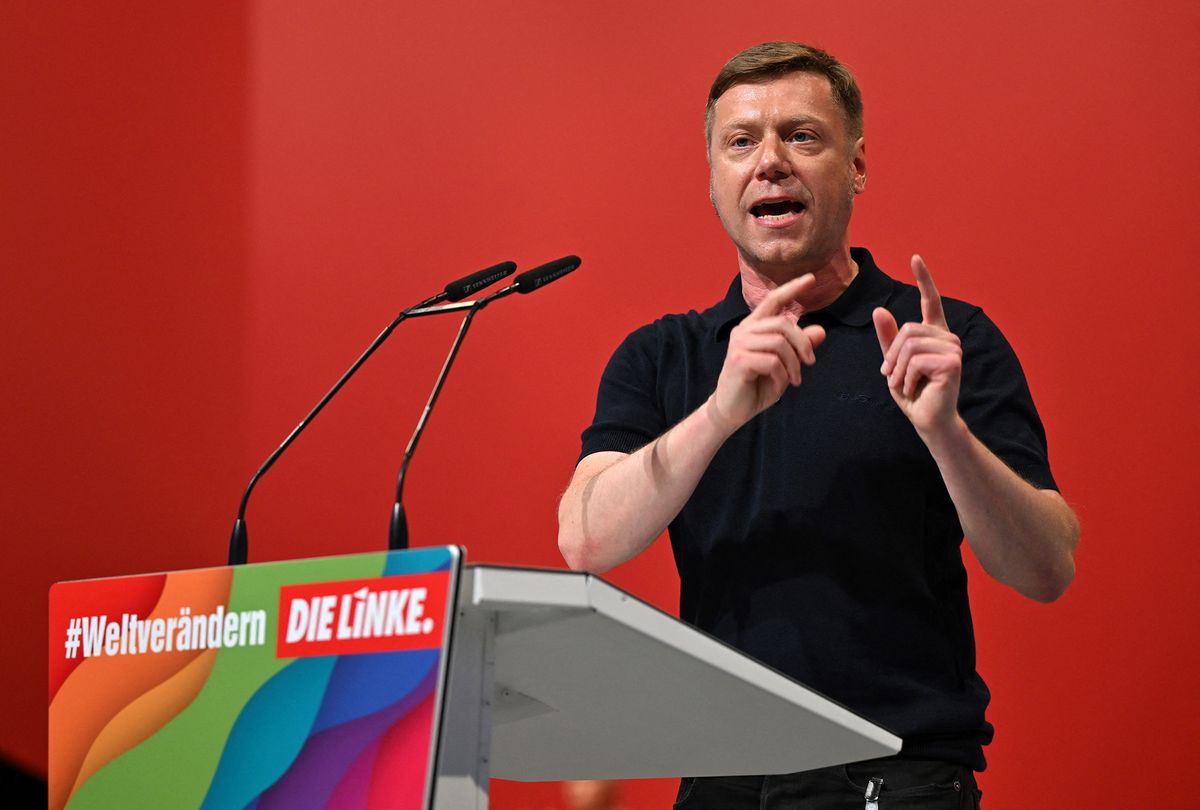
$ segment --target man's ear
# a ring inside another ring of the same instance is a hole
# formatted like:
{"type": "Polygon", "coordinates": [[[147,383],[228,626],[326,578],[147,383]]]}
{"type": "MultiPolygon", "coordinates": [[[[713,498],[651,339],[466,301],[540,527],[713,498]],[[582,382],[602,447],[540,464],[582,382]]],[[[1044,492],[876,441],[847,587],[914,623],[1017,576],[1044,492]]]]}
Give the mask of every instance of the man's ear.
{"type": "Polygon", "coordinates": [[[859,137],[854,145],[851,157],[851,165],[853,181],[852,185],[855,195],[865,192],[867,176],[867,166],[865,152],[865,137],[859,137]]]}

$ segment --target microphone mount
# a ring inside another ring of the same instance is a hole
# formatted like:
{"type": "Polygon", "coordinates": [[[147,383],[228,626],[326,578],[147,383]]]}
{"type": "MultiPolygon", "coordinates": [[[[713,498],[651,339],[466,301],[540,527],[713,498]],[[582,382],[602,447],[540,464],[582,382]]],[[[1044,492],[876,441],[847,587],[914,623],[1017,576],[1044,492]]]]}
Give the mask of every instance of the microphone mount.
{"type": "Polygon", "coordinates": [[[493,301],[515,293],[527,294],[577,269],[582,261],[576,256],[567,256],[519,274],[512,284],[473,303],[468,307],[466,302],[442,307],[421,309],[412,314],[432,314],[466,308],[468,311],[452,344],[416,427],[405,450],[397,480],[396,495],[390,520],[388,550],[402,550],[408,548],[408,527],[402,496],[405,477],[414,452],[455,358],[475,315],[493,301]]]}
{"type": "Polygon", "coordinates": [[[453,303],[441,308],[433,306],[443,301],[455,302],[515,272],[516,264],[510,261],[498,264],[447,284],[444,290],[399,313],[291,432],[253,475],[243,494],[231,535],[228,552],[228,565],[243,565],[248,559],[248,537],[245,514],[251,493],[257,483],[346,383],[403,321],[410,318],[474,308],[475,302],[453,303]]]}

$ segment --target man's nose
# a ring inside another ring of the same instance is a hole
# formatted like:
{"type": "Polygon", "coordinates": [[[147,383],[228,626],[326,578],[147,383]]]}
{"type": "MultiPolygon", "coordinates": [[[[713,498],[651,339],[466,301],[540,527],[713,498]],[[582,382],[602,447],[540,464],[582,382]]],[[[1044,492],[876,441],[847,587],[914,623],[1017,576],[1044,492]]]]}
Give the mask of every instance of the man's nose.
{"type": "Polygon", "coordinates": [[[759,179],[774,180],[791,175],[791,168],[782,142],[778,137],[770,136],[761,141],[756,175],[759,179]]]}

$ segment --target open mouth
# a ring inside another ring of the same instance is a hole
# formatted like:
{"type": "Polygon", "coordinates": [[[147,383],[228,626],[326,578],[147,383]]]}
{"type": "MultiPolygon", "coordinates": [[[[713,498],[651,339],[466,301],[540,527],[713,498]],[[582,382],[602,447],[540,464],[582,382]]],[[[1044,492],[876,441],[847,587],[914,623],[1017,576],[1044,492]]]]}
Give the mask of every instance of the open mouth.
{"type": "Polygon", "coordinates": [[[780,200],[776,201],[759,203],[751,207],[750,212],[753,216],[761,220],[779,220],[803,212],[806,206],[796,200],[780,200]]]}

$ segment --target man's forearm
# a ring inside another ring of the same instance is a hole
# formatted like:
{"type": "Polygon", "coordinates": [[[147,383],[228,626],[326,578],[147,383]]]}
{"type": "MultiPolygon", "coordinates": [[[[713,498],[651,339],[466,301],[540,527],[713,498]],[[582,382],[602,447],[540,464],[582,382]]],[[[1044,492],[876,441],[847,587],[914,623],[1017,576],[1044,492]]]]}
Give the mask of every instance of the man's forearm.
{"type": "Polygon", "coordinates": [[[922,436],[938,465],[972,550],[988,574],[1028,597],[1043,602],[1053,601],[1063,593],[1074,576],[1074,552],[1079,536],[1079,525],[1071,509],[1057,492],[1037,489],[1019,477],[973,435],[959,417],[952,426],[934,435],[922,436]]]}
{"type": "Polygon", "coordinates": [[[759,413],[778,402],[787,387],[801,385],[802,367],[817,362],[814,351],[826,335],[820,325],[801,327],[783,311],[817,284],[811,273],[773,288],[730,333],[725,359],[713,394],[697,409],[655,441],[628,456],[612,453],[596,453],[581,460],[559,505],[559,548],[570,568],[601,572],[633,557],[652,543],[683,508],[718,449],[729,436],[759,413]]]}
{"type": "Polygon", "coordinates": [[[582,460],[559,506],[559,549],[571,569],[603,572],[637,555],[654,541],[681,510],[720,446],[733,431],[712,412],[711,399],[653,442],[631,454],[615,458],[609,463],[589,464],[593,455],[582,460]]]}

